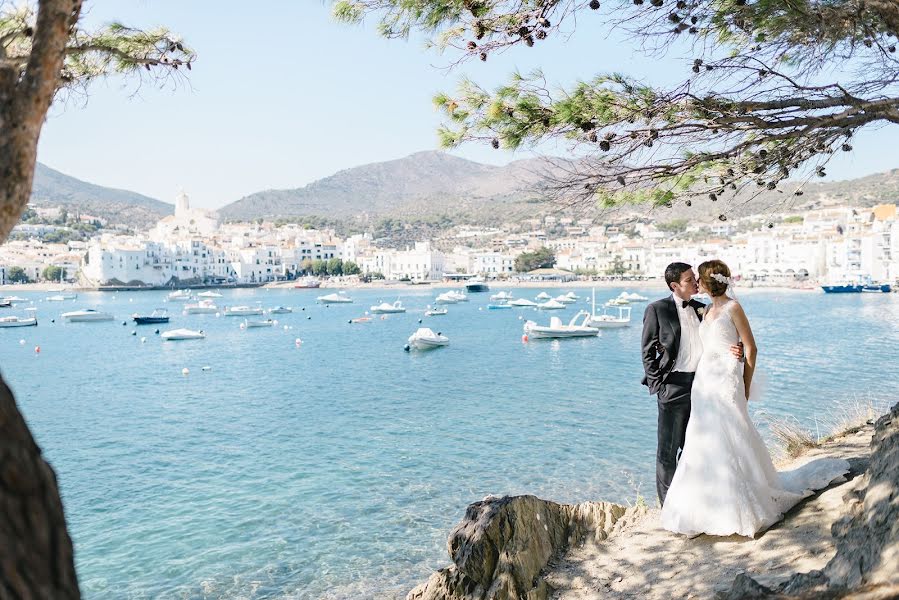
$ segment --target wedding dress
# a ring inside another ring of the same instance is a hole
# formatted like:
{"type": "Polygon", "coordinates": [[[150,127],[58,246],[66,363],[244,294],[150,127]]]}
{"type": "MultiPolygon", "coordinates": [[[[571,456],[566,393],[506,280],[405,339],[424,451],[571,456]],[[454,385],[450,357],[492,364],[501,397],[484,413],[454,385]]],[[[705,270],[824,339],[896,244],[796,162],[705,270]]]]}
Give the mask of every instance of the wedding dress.
{"type": "Polygon", "coordinates": [[[823,488],[849,470],[848,462],[841,459],[819,459],[790,472],[778,473],[762,439],[749,417],[743,379],[743,363],[730,354],[730,347],[740,340],[730,312],[735,302],[730,300],[713,319],[705,318],[699,328],[703,349],[691,391],[691,410],[683,449],[661,513],[663,528],[688,535],[705,534],[724,536],[735,534],[752,537],[780,520],[785,512],[818,489],[823,488]]]}

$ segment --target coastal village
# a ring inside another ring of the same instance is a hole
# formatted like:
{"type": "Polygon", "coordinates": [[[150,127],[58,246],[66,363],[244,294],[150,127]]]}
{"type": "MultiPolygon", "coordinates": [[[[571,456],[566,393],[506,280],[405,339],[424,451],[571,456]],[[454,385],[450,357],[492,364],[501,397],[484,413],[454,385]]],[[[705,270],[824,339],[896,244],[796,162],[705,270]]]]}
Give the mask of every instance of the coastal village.
{"type": "MultiPolygon", "coordinates": [[[[176,199],[174,215],[165,217],[147,231],[122,231],[107,223],[88,240],[51,243],[40,239],[52,225],[19,224],[12,239],[0,247],[0,283],[49,280],[90,288],[114,286],[256,285],[314,275],[333,275],[336,262],[345,282],[365,278],[418,282],[477,275],[490,279],[523,278],[562,281],[581,279],[655,279],[672,260],[700,261],[716,257],[730,264],[738,278],[760,285],[807,287],[828,282],[875,281],[895,283],[899,275],[899,217],[895,203],[865,208],[838,206],[705,223],[677,220],[660,224],[639,213],[617,216],[613,222],[601,224],[594,220],[549,215],[497,228],[457,227],[440,240],[421,240],[406,248],[386,248],[368,232],[340,238],[331,230],[311,229],[303,225],[265,222],[222,223],[214,212],[191,207],[188,195],[182,192],[176,199]],[[518,256],[546,248],[555,256],[552,267],[524,273],[515,267],[518,256]]],[[[31,208],[47,218],[60,214],[60,207],[31,208]]]]}

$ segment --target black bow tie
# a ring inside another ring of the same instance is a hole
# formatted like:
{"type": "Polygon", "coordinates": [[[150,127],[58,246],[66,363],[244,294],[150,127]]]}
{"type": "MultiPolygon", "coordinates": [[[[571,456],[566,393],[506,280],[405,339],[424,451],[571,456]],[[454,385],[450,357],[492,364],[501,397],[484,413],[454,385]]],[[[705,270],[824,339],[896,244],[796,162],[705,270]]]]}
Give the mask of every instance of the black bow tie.
{"type": "Polygon", "coordinates": [[[682,308],[686,308],[688,305],[689,307],[690,301],[688,300],[684,301],[682,301],[682,308]]]}

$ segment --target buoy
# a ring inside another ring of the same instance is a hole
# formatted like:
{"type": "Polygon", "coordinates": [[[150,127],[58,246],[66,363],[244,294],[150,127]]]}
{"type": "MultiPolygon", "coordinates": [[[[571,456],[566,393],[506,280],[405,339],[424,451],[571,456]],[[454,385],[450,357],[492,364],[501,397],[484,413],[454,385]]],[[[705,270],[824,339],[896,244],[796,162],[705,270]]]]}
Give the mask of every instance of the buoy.
{"type": "Polygon", "coordinates": [[[158,335],[160,332],[160,331],[158,328],[153,332],[158,335]]]}
{"type": "Polygon", "coordinates": [[[302,307],[301,310],[304,311],[305,311],[305,307],[302,307]]]}
{"type": "Polygon", "coordinates": [[[128,325],[127,324],[127,321],[123,321],[122,324],[124,326],[128,325]]]}
{"type": "Polygon", "coordinates": [[[481,311],[483,310],[483,307],[479,307],[478,310],[481,311]]]}
{"type": "Polygon", "coordinates": [[[420,324],[422,323],[422,319],[418,319],[418,323],[420,324]]]}
{"type": "Polygon", "coordinates": [[[521,339],[523,343],[527,343],[528,342],[528,338],[527,334],[523,334],[521,339]]]}
{"type": "Polygon", "coordinates": [[[55,323],[55,319],[51,319],[51,323],[55,323]]]}
{"type": "Polygon", "coordinates": [[[287,331],[289,330],[289,327],[286,325],[284,325],[283,328],[286,332],[287,331]]]}
{"type": "Polygon", "coordinates": [[[185,376],[189,374],[189,369],[185,367],[185,368],[182,369],[182,375],[186,375],[185,376]]]}
{"type": "Polygon", "coordinates": [[[352,324],[353,322],[353,320],[351,319],[347,321],[349,322],[347,323],[352,324]]]}
{"type": "Polygon", "coordinates": [[[132,330],[131,334],[132,336],[136,336],[136,330],[132,330]]]}
{"type": "Polygon", "coordinates": [[[403,349],[405,350],[403,351],[409,352],[410,350],[410,346],[409,344],[405,344],[403,349]]]}
{"type": "Polygon", "coordinates": [[[245,323],[241,323],[239,326],[241,330],[245,329],[246,326],[245,323]]]}
{"type": "Polygon", "coordinates": [[[296,338],[295,341],[295,346],[299,347],[303,342],[302,341],[300,338],[296,338]]]}
{"type": "Polygon", "coordinates": [[[25,345],[26,343],[25,339],[20,339],[20,342],[19,340],[20,345],[25,345]]]}
{"type": "Polygon", "coordinates": [[[277,326],[279,324],[278,321],[279,320],[273,320],[273,326],[277,326]]]}
{"type": "Polygon", "coordinates": [[[36,354],[39,354],[41,350],[39,345],[37,345],[34,350],[36,354]]]}
{"type": "Polygon", "coordinates": [[[307,320],[311,320],[311,316],[307,316],[307,320]]]}
{"type": "Polygon", "coordinates": [[[148,338],[144,337],[141,337],[141,343],[146,343],[146,339],[148,338]]]}

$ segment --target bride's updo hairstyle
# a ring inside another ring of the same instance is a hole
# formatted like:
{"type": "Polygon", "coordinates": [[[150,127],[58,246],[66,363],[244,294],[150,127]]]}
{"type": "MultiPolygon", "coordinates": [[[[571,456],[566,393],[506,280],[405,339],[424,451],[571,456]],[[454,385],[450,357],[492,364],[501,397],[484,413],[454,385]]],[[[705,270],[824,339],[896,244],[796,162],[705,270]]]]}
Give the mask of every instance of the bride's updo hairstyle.
{"type": "Polygon", "coordinates": [[[701,263],[698,267],[698,272],[700,281],[704,289],[707,290],[712,297],[716,297],[725,294],[729,284],[723,280],[731,278],[731,272],[728,266],[722,260],[711,260],[701,263]]]}

